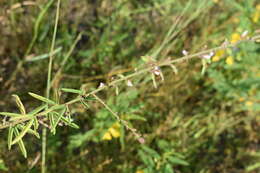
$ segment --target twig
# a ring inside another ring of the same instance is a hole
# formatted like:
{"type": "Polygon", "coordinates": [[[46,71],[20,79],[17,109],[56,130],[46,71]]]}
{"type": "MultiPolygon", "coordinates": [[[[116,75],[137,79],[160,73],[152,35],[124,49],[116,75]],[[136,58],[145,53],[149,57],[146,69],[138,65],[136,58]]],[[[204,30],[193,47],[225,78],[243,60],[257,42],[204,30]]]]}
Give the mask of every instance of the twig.
{"type": "Polygon", "coordinates": [[[130,130],[138,140],[142,143],[145,142],[143,140],[145,139],[142,139],[140,134],[136,132],[138,131],[137,130],[133,128],[131,128],[128,124],[128,122],[120,118],[118,114],[117,116],[117,112],[116,114],[104,101],[94,94],[92,94],[109,112],[116,118],[118,122],[125,126],[127,130],[130,130]],[[142,140],[143,142],[141,142],[142,140]]]}

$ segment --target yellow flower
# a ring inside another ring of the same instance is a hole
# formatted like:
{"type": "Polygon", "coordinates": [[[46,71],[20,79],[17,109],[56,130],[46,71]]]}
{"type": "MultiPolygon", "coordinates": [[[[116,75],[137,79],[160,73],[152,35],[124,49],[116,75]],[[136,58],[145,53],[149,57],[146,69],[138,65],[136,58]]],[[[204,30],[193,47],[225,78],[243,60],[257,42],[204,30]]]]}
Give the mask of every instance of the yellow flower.
{"type": "Polygon", "coordinates": [[[117,122],[113,124],[112,127],[115,128],[120,128],[120,123],[117,122]]]}
{"type": "Polygon", "coordinates": [[[236,17],[232,19],[233,22],[237,24],[240,22],[240,19],[236,17]]]}
{"type": "Polygon", "coordinates": [[[112,136],[113,138],[117,138],[120,137],[120,124],[117,122],[113,124],[107,131],[102,138],[102,140],[112,140],[112,136]]]}
{"type": "Polygon", "coordinates": [[[120,137],[120,129],[116,128],[118,129],[112,127],[108,129],[108,130],[114,138],[116,138],[120,137]]]}
{"type": "Polygon", "coordinates": [[[252,21],[255,23],[259,23],[258,22],[260,18],[260,11],[255,11],[257,12],[253,13],[252,17],[252,21]]]}
{"type": "Polygon", "coordinates": [[[256,7],[256,11],[255,11],[252,16],[252,20],[255,24],[256,23],[259,21],[260,17],[260,5],[259,3],[256,7]]]}
{"type": "Polygon", "coordinates": [[[246,103],[246,106],[252,106],[253,104],[253,102],[251,101],[246,101],[245,105],[246,103]]]}
{"type": "Polygon", "coordinates": [[[102,140],[112,140],[112,137],[110,133],[108,132],[106,132],[102,138],[102,140]]]}
{"type": "Polygon", "coordinates": [[[241,40],[241,37],[239,33],[233,33],[231,37],[231,38],[230,42],[233,43],[235,43],[241,40]]]}
{"type": "Polygon", "coordinates": [[[256,10],[260,11],[260,5],[259,3],[256,7],[256,10]]]}
{"type": "Polygon", "coordinates": [[[239,100],[239,102],[243,102],[245,99],[246,98],[240,97],[239,100]]]}
{"type": "Polygon", "coordinates": [[[144,173],[144,171],[142,170],[137,170],[136,173],[144,173]]]}
{"type": "Polygon", "coordinates": [[[214,3],[218,3],[220,1],[218,0],[213,0],[214,3]]]}
{"type": "Polygon", "coordinates": [[[225,62],[227,63],[225,64],[232,65],[234,62],[233,57],[231,56],[229,56],[227,57],[225,62]]]}
{"type": "Polygon", "coordinates": [[[213,55],[212,61],[215,62],[219,61],[221,57],[225,54],[225,51],[223,50],[218,50],[214,56],[213,55]]]}

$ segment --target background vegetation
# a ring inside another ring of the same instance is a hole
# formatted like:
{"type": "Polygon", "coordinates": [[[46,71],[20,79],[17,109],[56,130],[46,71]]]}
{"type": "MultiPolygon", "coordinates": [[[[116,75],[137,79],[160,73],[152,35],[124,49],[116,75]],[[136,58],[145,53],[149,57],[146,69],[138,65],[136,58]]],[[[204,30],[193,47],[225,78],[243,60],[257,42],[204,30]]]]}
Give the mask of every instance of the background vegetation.
{"type": "MultiPolygon", "coordinates": [[[[141,74],[128,81],[97,93],[108,106],[142,134],[145,140],[145,144],[140,144],[131,131],[126,130],[97,99],[89,101],[89,109],[78,103],[70,107],[73,120],[80,128],[74,129],[68,126],[58,126],[55,136],[48,132],[47,139],[47,172],[67,173],[84,172],[160,173],[242,173],[246,172],[255,173],[260,172],[260,76],[259,59],[260,47],[258,42],[245,42],[233,48],[217,51],[208,64],[205,73],[201,75],[202,63],[199,58],[175,64],[178,71],[177,75],[169,67],[162,67],[164,82],[156,78],[158,88],[154,87],[150,73],[141,74]]],[[[205,44],[209,48],[221,45],[225,39],[232,43],[242,39],[245,30],[250,37],[259,33],[260,21],[260,4],[255,0],[99,0],[62,0],[61,5],[53,65],[53,79],[51,97],[53,99],[58,88],[71,88],[78,89],[83,86],[88,93],[99,86],[101,82],[106,84],[125,75],[131,74],[148,65],[141,56],[148,55],[157,61],[182,57],[183,50],[187,50],[190,54],[205,50],[205,44]]],[[[48,55],[51,46],[57,1],[51,0],[23,1],[15,0],[5,0],[0,2],[0,112],[18,112],[11,94],[17,94],[29,112],[40,103],[27,93],[31,92],[45,96],[48,67],[48,55]]],[[[39,172],[41,167],[40,157],[42,141],[29,134],[23,138],[28,155],[26,160],[16,145],[8,152],[7,141],[8,129],[0,130],[1,135],[0,146],[0,172],[39,172]]],[[[61,91],[60,102],[69,101],[77,95],[61,91]]],[[[4,115],[0,119],[4,121],[4,115]]]]}

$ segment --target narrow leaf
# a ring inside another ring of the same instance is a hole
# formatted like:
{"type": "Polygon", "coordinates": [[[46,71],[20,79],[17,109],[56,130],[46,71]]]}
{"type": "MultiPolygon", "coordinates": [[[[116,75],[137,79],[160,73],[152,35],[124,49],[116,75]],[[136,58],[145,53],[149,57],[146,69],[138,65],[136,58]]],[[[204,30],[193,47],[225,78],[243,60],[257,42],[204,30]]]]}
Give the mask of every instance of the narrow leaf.
{"type": "Polygon", "coordinates": [[[9,128],[8,135],[8,149],[10,150],[12,145],[12,141],[13,137],[14,129],[11,125],[9,128]]]}
{"type": "Polygon", "coordinates": [[[63,109],[59,115],[58,116],[52,127],[51,131],[54,135],[56,132],[56,127],[58,124],[62,116],[65,114],[66,110],[67,109],[63,109]]]}
{"type": "Polygon", "coordinates": [[[32,118],[34,119],[34,124],[33,122],[34,130],[35,131],[38,129],[39,125],[39,123],[37,117],[32,118]]]}
{"type": "Polygon", "coordinates": [[[17,105],[19,109],[22,114],[26,114],[25,108],[18,95],[12,95],[15,99],[17,105]]]}
{"type": "Polygon", "coordinates": [[[61,90],[65,92],[78,94],[83,95],[83,91],[81,90],[74,89],[68,88],[61,88],[61,90]]]}
{"type": "Polygon", "coordinates": [[[48,107],[47,106],[45,103],[44,105],[42,105],[38,107],[27,114],[34,115],[38,113],[48,107]]]}
{"type": "Polygon", "coordinates": [[[4,112],[0,112],[0,115],[12,117],[17,117],[22,116],[24,115],[16,113],[4,112]]]}
{"type": "Polygon", "coordinates": [[[21,140],[30,128],[31,127],[33,123],[33,119],[31,120],[30,120],[21,132],[17,137],[13,140],[12,145],[16,143],[21,140]]]}
{"type": "Polygon", "coordinates": [[[57,104],[53,101],[49,99],[42,96],[38,95],[34,93],[29,92],[29,96],[30,95],[35,98],[42,101],[47,103],[50,104],[54,105],[57,104]]]}
{"type": "MultiPolygon", "coordinates": [[[[18,141],[18,143],[19,147],[25,158],[27,158],[27,152],[23,142],[22,139],[18,141]]],[[[19,131],[15,126],[14,128],[14,132],[16,136],[19,136],[19,131]]]]}
{"type": "Polygon", "coordinates": [[[33,115],[28,114],[24,115],[19,114],[21,115],[19,116],[18,116],[10,118],[10,121],[15,121],[21,119],[29,119],[33,118],[33,115]]]}
{"type": "MultiPolygon", "coordinates": [[[[49,58],[49,57],[51,54],[49,53],[44,53],[46,54],[39,55],[32,58],[26,60],[27,62],[31,62],[41,60],[48,58],[49,58]]],[[[60,47],[56,49],[52,52],[52,54],[53,55],[57,54],[58,53],[62,50],[62,47],[60,47]]]]}
{"type": "Polygon", "coordinates": [[[83,100],[80,100],[80,101],[85,108],[88,109],[91,107],[83,100]]]}
{"type": "MultiPolygon", "coordinates": [[[[60,118],[62,119],[59,119],[67,125],[74,128],[79,129],[79,126],[77,124],[73,123],[69,120],[66,118],[62,116],[60,118]]],[[[54,115],[58,118],[59,115],[56,111],[54,115]]]]}
{"type": "MultiPolygon", "coordinates": [[[[37,137],[38,138],[40,138],[40,136],[38,132],[34,130],[30,129],[29,128],[28,133],[33,135],[37,137]]],[[[22,130],[26,127],[24,126],[19,124],[19,125],[16,126],[20,129],[18,130],[22,130]]]]}
{"type": "Polygon", "coordinates": [[[189,165],[189,163],[183,160],[176,157],[169,156],[167,157],[169,161],[173,164],[175,164],[187,166],[189,165]]]}

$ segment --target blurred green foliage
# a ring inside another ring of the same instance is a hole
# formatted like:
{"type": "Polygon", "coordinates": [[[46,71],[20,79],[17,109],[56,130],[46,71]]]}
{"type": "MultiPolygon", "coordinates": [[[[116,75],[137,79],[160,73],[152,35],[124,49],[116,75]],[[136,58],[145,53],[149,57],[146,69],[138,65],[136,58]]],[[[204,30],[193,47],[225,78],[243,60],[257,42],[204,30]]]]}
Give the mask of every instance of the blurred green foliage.
{"type": "MultiPolygon", "coordinates": [[[[74,105],[71,109],[75,123],[79,125],[80,129],[74,129],[64,126],[58,128],[55,135],[49,134],[47,140],[47,172],[68,173],[77,172],[168,173],[233,173],[245,172],[256,173],[260,171],[260,73],[259,62],[260,48],[259,43],[243,43],[236,47],[221,52],[216,52],[203,76],[200,72],[202,67],[200,60],[192,60],[175,65],[180,73],[175,74],[168,68],[161,68],[165,78],[165,82],[158,82],[158,89],[154,88],[150,76],[142,75],[132,78],[133,88],[123,82],[116,88],[110,88],[98,94],[111,109],[116,112],[134,128],[144,136],[146,144],[140,144],[129,131],[117,123],[113,116],[95,100],[88,100],[90,108],[86,109],[81,105],[74,105]]],[[[101,82],[108,83],[112,77],[119,78],[118,74],[129,74],[140,67],[144,66],[141,55],[155,55],[154,59],[161,60],[171,57],[173,59],[180,57],[183,49],[191,53],[201,51],[205,45],[214,47],[222,44],[225,39],[234,42],[240,40],[244,31],[248,31],[249,36],[255,35],[260,26],[260,4],[255,0],[152,0],[87,0],[83,1],[65,0],[61,2],[61,9],[56,48],[63,47],[56,54],[54,61],[54,73],[58,70],[61,63],[79,33],[83,35],[65,66],[61,75],[53,84],[53,88],[79,88],[83,85],[87,91],[94,90],[101,82]],[[173,27],[176,34],[171,38],[167,35],[173,27]],[[174,24],[182,13],[178,24],[174,29],[174,24]]],[[[21,60],[27,60],[49,53],[55,16],[55,2],[49,7],[47,12],[41,19],[35,42],[28,55],[24,56],[35,34],[36,20],[49,1],[45,0],[32,2],[33,5],[26,5],[25,1],[10,0],[0,2],[0,59],[0,85],[4,86],[21,60]]],[[[44,95],[47,71],[47,58],[36,61],[26,61],[9,89],[0,88],[1,99],[0,104],[1,111],[14,111],[14,102],[9,99],[14,92],[20,96],[28,111],[38,104],[25,93],[32,92],[44,95]]],[[[1,131],[0,152],[0,172],[40,172],[40,161],[34,162],[41,145],[40,141],[27,135],[25,143],[28,150],[28,160],[24,159],[17,148],[7,152],[7,130],[1,131]]],[[[62,93],[61,98],[66,102],[76,95],[69,93],[62,93]]]]}

